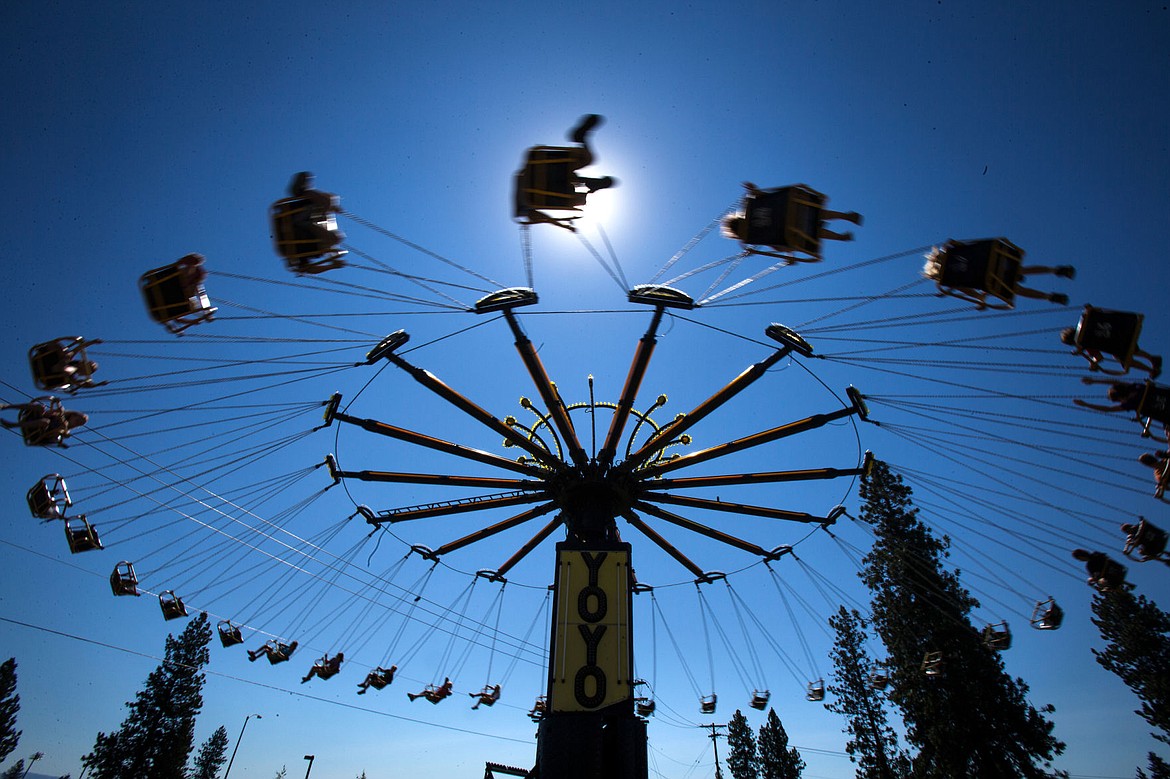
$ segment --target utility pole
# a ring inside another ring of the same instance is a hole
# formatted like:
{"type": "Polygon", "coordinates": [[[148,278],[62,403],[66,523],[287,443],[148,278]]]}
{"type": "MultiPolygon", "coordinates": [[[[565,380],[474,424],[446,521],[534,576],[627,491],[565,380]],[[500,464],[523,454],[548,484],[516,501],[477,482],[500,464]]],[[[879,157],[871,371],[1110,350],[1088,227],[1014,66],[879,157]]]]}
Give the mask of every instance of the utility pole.
{"type": "Polygon", "coordinates": [[[726,728],[726,725],[711,723],[711,724],[699,726],[705,729],[710,729],[709,737],[712,741],[715,763],[715,779],[723,779],[717,746],[717,739],[723,736],[718,730],[726,728]]]}
{"type": "Polygon", "coordinates": [[[251,714],[246,716],[235,746],[224,774],[224,779],[227,779],[243,736],[246,729],[247,723],[250,718],[253,717],[260,719],[263,717],[259,714],[251,714]]]}

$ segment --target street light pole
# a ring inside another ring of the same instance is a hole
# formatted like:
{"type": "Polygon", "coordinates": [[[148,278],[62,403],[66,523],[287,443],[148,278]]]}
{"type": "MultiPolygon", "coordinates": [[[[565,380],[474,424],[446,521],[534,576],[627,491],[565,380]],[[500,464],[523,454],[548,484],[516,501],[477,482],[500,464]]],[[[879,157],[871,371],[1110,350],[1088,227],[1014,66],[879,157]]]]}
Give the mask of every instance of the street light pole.
{"type": "Polygon", "coordinates": [[[243,736],[249,719],[253,716],[258,719],[262,719],[261,714],[249,714],[251,715],[246,715],[245,720],[228,764],[224,774],[224,779],[227,779],[243,736]]]}
{"type": "Polygon", "coordinates": [[[309,777],[315,756],[316,755],[305,755],[304,759],[308,761],[308,766],[306,772],[305,779],[309,779],[309,777]]]}

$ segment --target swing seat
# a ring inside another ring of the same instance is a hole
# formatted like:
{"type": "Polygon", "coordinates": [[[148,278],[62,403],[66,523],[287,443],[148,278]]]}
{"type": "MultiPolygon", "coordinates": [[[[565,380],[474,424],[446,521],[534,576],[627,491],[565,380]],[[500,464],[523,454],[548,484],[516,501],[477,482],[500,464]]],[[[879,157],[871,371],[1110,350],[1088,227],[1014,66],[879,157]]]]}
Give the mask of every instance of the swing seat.
{"type": "Polygon", "coordinates": [[[766,246],[778,252],[806,254],[818,261],[822,259],[819,231],[822,209],[827,200],[826,196],[805,185],[793,185],[746,196],[744,206],[744,216],[746,228],[743,244],[766,246]]]}
{"type": "Polygon", "coordinates": [[[270,650],[266,652],[268,661],[273,665],[288,661],[295,650],[296,646],[295,642],[287,644],[285,643],[272,641],[267,644],[270,650]]]}
{"type": "Polygon", "coordinates": [[[926,676],[935,678],[944,676],[944,663],[943,656],[941,652],[934,651],[925,653],[921,666],[921,669],[926,676]]]}
{"type": "Polygon", "coordinates": [[[94,550],[99,550],[103,548],[95,528],[91,526],[84,514],[79,516],[65,519],[65,533],[70,552],[74,554],[94,550]]]}
{"type": "Polygon", "coordinates": [[[109,579],[113,596],[138,596],[138,580],[132,563],[127,561],[120,561],[115,566],[109,579]]]}
{"type": "Polygon", "coordinates": [[[469,694],[473,697],[477,698],[476,706],[481,705],[492,707],[500,698],[500,690],[494,685],[485,685],[481,692],[469,694]]]}
{"type": "Polygon", "coordinates": [[[528,714],[529,718],[535,722],[539,722],[547,712],[547,696],[541,695],[536,698],[534,705],[528,714]]]}
{"type": "Polygon", "coordinates": [[[1132,364],[1132,359],[1137,348],[1144,318],[1142,314],[1095,308],[1086,304],[1076,329],[1074,339],[1074,346],[1079,350],[1090,350],[1112,355],[1118,360],[1123,372],[1128,372],[1132,364]]]}
{"type": "Polygon", "coordinates": [[[1063,621],[1064,611],[1051,597],[1035,604],[1030,622],[1033,627],[1039,630],[1054,630],[1059,629],[1063,621]]]}
{"type": "Polygon", "coordinates": [[[770,699],[770,691],[766,690],[754,690],[750,703],[750,707],[761,711],[765,709],[770,699]]]}
{"type": "Polygon", "coordinates": [[[64,478],[59,474],[53,474],[45,475],[39,482],[29,489],[26,495],[28,504],[33,517],[46,520],[63,519],[65,510],[72,505],[64,478]]]}
{"type": "Polygon", "coordinates": [[[819,679],[809,683],[806,696],[806,700],[813,702],[823,701],[825,697],[825,685],[823,679],[819,679]]]}
{"type": "Polygon", "coordinates": [[[998,651],[1005,651],[1011,648],[1012,644],[1012,635],[1009,627],[1006,621],[998,623],[985,625],[981,633],[982,641],[988,648],[998,651]]]}
{"type": "Polygon", "coordinates": [[[188,612],[184,603],[180,597],[172,590],[168,590],[159,595],[160,608],[163,614],[164,619],[168,621],[188,616],[188,612]]]}
{"type": "Polygon", "coordinates": [[[225,648],[243,643],[243,640],[240,628],[232,623],[230,620],[221,620],[217,625],[217,631],[221,644],[225,648]]]}
{"type": "Polygon", "coordinates": [[[369,686],[377,690],[383,689],[393,681],[394,674],[398,666],[391,666],[389,669],[378,667],[368,675],[366,680],[369,686]]]}
{"type": "MultiPolygon", "coordinates": [[[[1153,560],[1163,560],[1170,537],[1167,532],[1151,524],[1143,517],[1139,521],[1136,531],[1128,539],[1123,551],[1124,556],[1139,562],[1145,562],[1153,560]]],[[[1170,467],[1165,470],[1170,471],[1170,467]]]]}
{"type": "Polygon", "coordinates": [[[652,716],[654,713],[656,708],[656,704],[654,700],[650,698],[635,698],[635,704],[636,712],[639,716],[646,717],[652,716]]]}
{"type": "Polygon", "coordinates": [[[327,654],[314,663],[316,674],[321,680],[326,680],[331,678],[339,673],[343,655],[340,653],[333,658],[329,658],[327,654]]]}
{"type": "MultiPolygon", "coordinates": [[[[93,374],[96,370],[97,365],[88,359],[85,350],[86,342],[81,336],[60,338],[32,346],[28,353],[30,367],[35,385],[40,389],[48,391],[60,390],[72,393],[83,387],[100,386],[93,382],[93,374]]],[[[89,343],[100,343],[98,340],[89,343]]]]}
{"type": "Polygon", "coordinates": [[[984,300],[988,295],[1001,301],[1003,305],[987,305],[991,308],[1014,309],[1017,286],[1023,261],[1024,251],[1004,238],[994,238],[969,241],[950,240],[946,243],[937,258],[942,267],[936,284],[941,288],[972,290],[984,300]]]}
{"type": "Polygon", "coordinates": [[[140,277],[139,284],[150,316],[157,322],[164,325],[170,332],[177,334],[194,325],[213,319],[217,309],[212,306],[202,283],[193,281],[190,268],[200,266],[203,258],[198,255],[188,255],[176,262],[147,272],[140,277]]]}
{"type": "Polygon", "coordinates": [[[299,274],[308,273],[317,273],[341,267],[345,264],[342,258],[349,252],[337,248],[344,238],[337,224],[334,213],[315,207],[309,199],[298,197],[291,197],[276,201],[270,208],[272,232],[277,252],[284,258],[289,269],[299,274]]]}
{"type": "Polygon", "coordinates": [[[1170,387],[1163,386],[1147,380],[1143,394],[1136,413],[1139,418],[1145,418],[1143,435],[1149,438],[1149,429],[1152,423],[1156,421],[1164,425],[1170,425],[1170,387]]]}
{"type": "Polygon", "coordinates": [[[700,704],[701,713],[706,714],[712,714],[716,712],[717,697],[716,693],[711,695],[701,697],[700,704]]]}
{"type": "Polygon", "coordinates": [[[870,672],[868,679],[869,685],[871,689],[879,691],[885,690],[888,686],[890,681],[888,673],[884,671],[875,670],[870,672]]]}
{"type": "Polygon", "coordinates": [[[22,406],[18,413],[17,423],[25,446],[61,446],[69,430],[65,420],[65,410],[58,398],[49,396],[35,398],[22,406]]]}
{"type": "Polygon", "coordinates": [[[1127,567],[1108,557],[1103,566],[1090,580],[1090,584],[1100,592],[1105,593],[1120,589],[1127,589],[1131,587],[1126,581],[1127,567]]]}
{"type": "Polygon", "coordinates": [[[578,191],[576,169],[582,165],[581,149],[573,147],[536,146],[527,151],[524,166],[517,176],[517,205],[527,210],[555,210],[578,211],[585,205],[587,193],[578,191]]]}

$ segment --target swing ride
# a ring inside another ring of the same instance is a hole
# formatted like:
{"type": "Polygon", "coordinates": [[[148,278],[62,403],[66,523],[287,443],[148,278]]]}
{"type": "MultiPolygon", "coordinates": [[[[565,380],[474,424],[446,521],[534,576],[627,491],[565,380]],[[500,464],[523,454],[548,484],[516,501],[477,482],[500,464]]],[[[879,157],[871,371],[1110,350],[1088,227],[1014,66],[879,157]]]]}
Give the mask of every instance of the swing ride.
{"type": "MultiPolygon", "coordinates": [[[[24,398],[7,426],[47,458],[68,438],[82,465],[45,475],[26,492],[32,518],[63,524],[70,553],[119,549],[108,584],[115,596],[155,595],[166,621],[209,610],[222,648],[277,665],[315,656],[302,679],[386,699],[398,676],[415,685],[407,698],[494,711],[517,707],[538,723],[541,763],[550,774],[578,762],[583,748],[599,760],[563,775],[645,776],[646,721],[720,714],[717,675],[737,677],[722,699],[758,711],[794,697],[822,703],[829,694],[815,634],[836,604],[858,602],[816,562],[827,555],[858,569],[872,533],[845,508],[883,443],[927,456],[894,465],[915,488],[918,505],[974,564],[987,612],[981,639],[990,651],[1005,652],[1015,643],[1008,616],[1042,634],[1061,628],[1068,581],[1068,550],[1084,545],[1107,560],[1091,578],[1095,588],[1124,587],[1125,567],[1096,550],[1114,548],[1135,562],[1166,561],[1166,533],[1143,518],[1121,527],[1081,505],[1060,508],[1070,523],[1057,528],[998,472],[1036,460],[1085,427],[1110,450],[1125,451],[1143,434],[1166,442],[1170,389],[1154,383],[1162,360],[1138,347],[1143,315],[1087,306],[1067,336],[1068,309],[1027,310],[1028,297],[1067,303],[1065,293],[1036,293],[1020,284],[1031,273],[1071,279],[1071,266],[1025,266],[1023,250],[1005,238],[945,242],[855,264],[866,294],[783,300],[785,325],[755,316],[745,298],[825,278],[792,263],[836,263],[847,239],[824,225],[834,218],[861,224],[861,215],[827,210],[828,197],[806,185],[748,189],[731,213],[723,213],[644,283],[632,284],[583,237],[589,195],[617,182],[583,175],[596,118],[571,130],[572,147],[530,147],[514,183],[526,285],[508,286],[429,251],[461,283],[397,270],[341,231],[422,248],[347,210],[303,173],[268,213],[273,239],[287,270],[320,294],[376,300],[458,322],[444,330],[416,319],[400,330],[345,300],[330,321],[296,313],[278,324],[305,328],[311,337],[284,340],[258,310],[226,302],[264,280],[192,254],[142,274],[140,288],[149,317],[180,338],[132,360],[103,352],[119,342],[74,336],[36,343],[29,351],[34,391],[69,393],[69,411],[56,396],[24,398]],[[558,313],[546,310],[533,279],[533,240],[544,224],[568,228],[616,281],[635,327],[572,325],[583,344],[558,344],[546,335],[558,313]],[[1076,378],[1073,355],[1109,377],[1146,371],[1123,410],[1138,426],[1078,398],[1051,399],[970,378],[988,367],[962,350],[1027,336],[1005,328],[1036,314],[1051,321],[1035,361],[998,365],[1020,377],[1076,378]],[[1048,570],[1042,586],[1023,569],[961,542],[989,532],[1012,532],[1019,557],[1048,570]],[[568,370],[603,370],[577,360],[623,355],[624,381],[553,380],[568,370]],[[673,650],[688,699],[658,685],[659,636],[673,650]],[[970,501],[946,475],[956,463],[995,484],[970,501]],[[116,399],[137,392],[168,398],[165,411],[120,411],[116,399]],[[890,293],[875,294],[873,269],[902,261],[902,275],[890,293]],[[910,315],[865,317],[890,299],[923,307],[910,315]],[[731,257],[688,265],[713,242],[740,246],[731,257]],[[383,540],[399,545],[400,557],[376,571],[372,563],[383,540]],[[684,379],[666,366],[698,355],[704,366],[684,379]],[[140,366],[186,353],[181,369],[140,366]],[[1020,429],[1049,448],[1025,451],[1020,429]],[[893,374],[918,391],[887,391],[893,374]],[[779,671],[792,678],[783,690],[768,683],[779,671]],[[621,386],[611,398],[596,398],[597,386],[621,386]],[[101,421],[85,427],[74,406],[101,421]],[[1009,515],[1031,534],[998,523],[1009,515]],[[721,333],[704,319],[731,320],[721,333]],[[487,672],[469,684],[472,662],[487,672]],[[434,578],[467,581],[462,591],[434,578]],[[89,518],[102,514],[102,539],[89,518]]],[[[1106,489],[1135,490],[1141,468],[1093,476],[1106,489]]],[[[927,651],[919,670],[932,678],[947,673],[947,657],[927,651]]],[[[876,691],[892,683],[879,663],[867,675],[876,691]]]]}

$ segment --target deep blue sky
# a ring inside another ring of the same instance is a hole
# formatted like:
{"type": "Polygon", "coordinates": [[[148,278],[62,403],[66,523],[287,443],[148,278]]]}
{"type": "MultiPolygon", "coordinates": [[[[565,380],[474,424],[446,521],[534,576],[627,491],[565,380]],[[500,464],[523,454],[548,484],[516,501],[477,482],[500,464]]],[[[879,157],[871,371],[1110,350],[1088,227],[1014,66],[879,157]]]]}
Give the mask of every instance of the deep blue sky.
{"type": "MultiPolygon", "coordinates": [[[[314,778],[475,775],[486,758],[524,766],[534,755],[527,710],[540,687],[540,668],[522,661],[494,710],[468,712],[465,695],[511,662],[501,651],[471,650],[452,702],[408,705],[403,693],[433,680],[465,643],[425,642],[391,689],[357,699],[352,685],[381,658],[401,622],[359,615],[361,584],[296,579],[270,598],[264,553],[228,544],[175,511],[194,513],[169,474],[106,491],[105,483],[188,455],[171,446],[215,435],[192,449],[228,455],[246,445],[237,416],[260,415],[256,442],[311,430],[320,417],[309,405],[341,390],[356,412],[497,451],[499,443],[392,369],[356,368],[286,386],[278,373],[304,365],[238,365],[212,377],[260,376],[222,386],[132,378],[205,366],[211,358],[257,360],[314,351],[303,339],[348,338],[323,360],[352,365],[384,333],[405,326],[420,345],[480,323],[473,316],[296,287],[270,247],[265,214],[295,171],[309,169],[355,213],[505,285],[525,284],[517,229],[509,220],[511,177],[527,145],[558,142],[581,113],[602,112],[596,171],[622,180],[595,205],[630,284],[646,280],[737,197],[744,179],[765,187],[805,181],[867,219],[854,244],[829,246],[824,265],[783,269],[766,280],[774,284],[956,238],[1008,236],[1036,263],[1077,265],[1076,282],[1044,282],[1071,295],[1073,306],[1020,305],[1035,315],[886,329],[878,323],[964,306],[932,298],[927,283],[884,297],[919,277],[920,254],[739,300],[761,304],[706,309],[667,324],[638,405],[667,392],[666,415],[686,410],[769,349],[702,325],[757,339],[768,321],[804,326],[818,353],[850,352],[855,361],[812,362],[827,390],[794,365],[773,372],[695,439],[700,447],[832,407],[848,382],[878,397],[907,396],[930,407],[924,420],[875,401],[884,429],[843,425],[734,461],[745,470],[851,464],[868,447],[908,475],[929,521],[955,540],[956,561],[983,602],[976,621],[1010,620],[1018,635],[1006,666],[1031,684],[1035,704],[1055,703],[1056,732],[1069,746],[1057,765],[1077,776],[1128,777],[1154,745],[1127,689],[1093,663],[1088,590],[1067,551],[1074,545],[1117,546],[1116,523],[1139,513],[1169,523],[1134,459],[1146,446],[1126,420],[1097,418],[1070,408],[1084,367],[1054,341],[1084,303],[1145,312],[1145,349],[1166,351],[1164,232],[1170,205],[1170,15],[1163,3],[964,4],[930,1],[891,7],[845,3],[508,5],[356,3],[339,10],[301,2],[156,8],[150,4],[12,6],[0,33],[0,77],[5,115],[0,170],[15,195],[3,260],[2,401],[17,402],[33,392],[24,352],[37,341],[75,333],[109,342],[94,350],[110,388],[69,403],[92,413],[93,429],[63,455],[6,441],[0,654],[20,662],[22,755],[43,750],[42,773],[76,775],[97,731],[114,729],[176,623],[164,623],[150,597],[114,600],[103,582],[114,562],[132,558],[151,593],[176,587],[194,606],[306,644],[291,663],[273,668],[215,646],[199,739],[225,723],[234,741],[246,714],[255,713],[231,776],[264,778],[315,753],[314,778]],[[198,332],[288,340],[225,344],[173,338],[145,316],[136,287],[138,275],[194,250],[206,254],[220,320],[198,332]],[[47,472],[63,472],[108,542],[106,552],[69,556],[57,526],[37,525],[23,504],[27,486],[47,472]],[[1025,628],[1031,601],[1052,593],[1070,612],[1065,629],[1048,635],[1025,628]],[[334,681],[298,684],[313,658],[343,648],[351,662],[334,681]],[[876,352],[891,341],[976,340],[927,352],[876,352]],[[248,390],[210,410],[174,411],[190,401],[248,390]],[[331,319],[258,318],[243,306],[289,315],[343,314],[331,319]],[[259,565],[248,587],[213,582],[259,565]],[[1013,415],[1010,428],[955,411],[1013,415]],[[868,294],[879,298],[854,312],[836,313],[868,294]],[[929,363],[877,363],[899,355],[929,363]]],[[[768,546],[795,542],[804,567],[779,564],[804,628],[796,631],[759,566],[731,580],[789,652],[793,672],[757,641],[775,704],[814,777],[851,777],[839,718],[800,698],[806,677],[829,672],[822,622],[838,592],[861,601],[853,560],[867,542],[863,528],[843,522],[838,538],[741,520],[722,526],[768,546]],[[813,646],[810,669],[797,634],[813,646]]],[[[586,400],[585,374],[596,375],[599,399],[614,400],[645,322],[579,241],[550,227],[532,230],[539,307],[523,322],[569,402],[586,400]]],[[[446,469],[452,464],[335,428],[231,473],[191,476],[191,485],[251,506],[246,521],[283,523],[306,540],[343,521],[354,503],[336,488],[299,516],[284,512],[328,482],[320,470],[258,502],[268,477],[309,467],[334,450],[348,468],[446,469]]],[[[712,775],[694,693],[661,626],[652,650],[650,608],[639,603],[639,672],[655,679],[660,710],[650,727],[654,777],[712,775]]],[[[515,399],[532,392],[500,322],[416,351],[412,357],[498,415],[523,414],[515,399]]],[[[507,591],[502,631],[519,638],[537,613],[552,566],[547,544],[522,565],[507,591]]],[[[692,586],[660,587],[657,597],[704,693],[711,687],[692,586]]],[[[397,540],[367,541],[356,520],[317,545],[316,562],[347,556],[352,570],[385,571],[406,553],[397,540]]],[[[447,560],[426,595],[445,607],[468,585],[467,571],[496,566],[529,536],[522,531],[447,560]]],[[[352,245],[404,271],[481,288],[479,281],[349,221],[352,245]]],[[[856,515],[857,498],[844,481],[793,491],[746,491],[742,499],[818,513],[841,501],[856,515]]],[[[715,677],[722,722],[749,694],[733,661],[720,657],[715,677]]],[[[685,582],[686,573],[634,537],[640,577],[660,585],[685,582]]],[[[354,268],[304,283],[321,288],[332,280],[427,297],[399,279],[354,268]]],[[[492,517],[402,528],[405,543],[441,544],[492,517]]],[[[731,570],[751,562],[685,536],[671,536],[705,567],[731,570]]],[[[455,497],[418,490],[366,490],[353,496],[378,508],[455,497]]],[[[679,271],[734,253],[733,244],[711,234],[678,266],[679,271]]],[[[1141,591],[1170,604],[1165,570],[1130,567],[1141,591]]],[[[740,629],[723,589],[705,591],[730,636],[740,629]]],[[[477,590],[466,616],[486,621],[495,591],[477,590]]],[[[679,283],[697,296],[716,278],[710,273],[679,283]]],[[[411,586],[424,570],[415,558],[398,583],[411,586]]],[[[764,268],[753,259],[723,285],[764,268]]]]}

